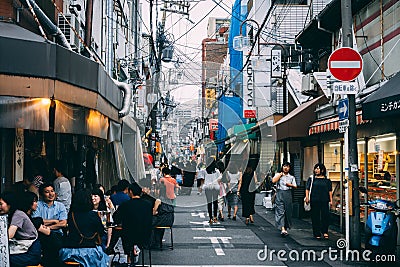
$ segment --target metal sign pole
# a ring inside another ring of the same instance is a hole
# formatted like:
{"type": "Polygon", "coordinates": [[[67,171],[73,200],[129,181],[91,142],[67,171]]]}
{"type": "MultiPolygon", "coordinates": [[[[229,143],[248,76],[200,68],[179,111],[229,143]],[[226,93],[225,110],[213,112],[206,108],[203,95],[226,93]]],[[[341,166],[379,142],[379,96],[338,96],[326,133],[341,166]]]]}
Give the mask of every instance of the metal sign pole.
{"type": "MultiPolygon", "coordinates": [[[[357,141],[356,114],[355,95],[351,94],[348,94],[349,108],[349,117],[348,138],[348,155],[348,173],[349,181],[351,185],[352,203],[352,214],[351,218],[350,245],[351,249],[361,249],[360,226],[360,205],[359,195],[358,164],[357,141]]],[[[343,47],[353,47],[352,17],[351,0],[342,0],[341,3],[342,23],[343,43],[343,47]]]]}

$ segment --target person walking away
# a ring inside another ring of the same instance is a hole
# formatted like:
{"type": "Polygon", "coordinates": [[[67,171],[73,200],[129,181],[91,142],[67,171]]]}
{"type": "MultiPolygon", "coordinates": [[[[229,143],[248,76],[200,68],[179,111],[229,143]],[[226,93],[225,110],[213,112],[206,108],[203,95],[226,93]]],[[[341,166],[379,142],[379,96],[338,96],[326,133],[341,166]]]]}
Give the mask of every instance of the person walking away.
{"type": "Polygon", "coordinates": [[[60,202],[65,206],[67,212],[68,214],[69,210],[71,203],[72,194],[71,189],[71,185],[69,181],[65,176],[64,178],[64,165],[61,161],[57,161],[54,166],[53,172],[56,177],[56,178],[53,183],[54,184],[54,188],[56,195],[56,200],[60,202]]]}
{"type": "Polygon", "coordinates": [[[170,175],[171,171],[168,167],[164,167],[162,171],[163,173],[163,177],[159,180],[161,181],[159,182],[165,186],[166,196],[168,200],[169,203],[167,204],[173,204],[171,205],[176,206],[176,193],[175,193],[179,188],[179,186],[176,180],[170,175]]]}
{"type": "Polygon", "coordinates": [[[132,183],[129,187],[128,192],[131,199],[121,204],[115,212],[113,216],[115,222],[122,225],[122,242],[124,251],[128,256],[128,262],[130,264],[132,252],[135,257],[134,245],[143,246],[150,246],[153,215],[153,207],[150,201],[141,198],[142,188],[136,183],[132,183]]]}
{"type": "Polygon", "coordinates": [[[71,209],[68,218],[68,234],[64,243],[64,247],[60,250],[59,255],[62,261],[72,260],[80,263],[82,267],[103,266],[108,266],[109,260],[108,255],[103,252],[101,245],[101,238],[104,233],[104,228],[100,218],[97,212],[93,211],[93,205],[91,191],[85,189],[81,189],[74,194],[71,205],[71,209]]]}
{"type": "Polygon", "coordinates": [[[201,162],[198,166],[197,174],[196,176],[197,182],[197,186],[198,192],[197,190],[197,195],[201,195],[204,183],[204,179],[206,174],[205,165],[202,163],[201,162]]]}
{"type": "Polygon", "coordinates": [[[247,166],[244,172],[239,181],[238,187],[238,191],[237,195],[241,197],[242,203],[242,217],[245,217],[245,224],[254,223],[253,215],[255,214],[255,191],[250,191],[250,185],[258,183],[256,174],[252,166],[247,166]]]}
{"type": "Polygon", "coordinates": [[[275,204],[275,218],[276,224],[283,238],[288,235],[287,230],[291,228],[292,224],[292,188],[297,188],[295,177],[289,173],[291,168],[290,162],[286,162],[282,164],[280,172],[273,177],[272,182],[277,184],[277,190],[275,204]]]}
{"type": "Polygon", "coordinates": [[[237,166],[235,165],[230,165],[230,170],[227,171],[228,184],[227,185],[227,193],[228,219],[232,218],[231,217],[231,211],[233,208],[233,213],[232,220],[236,220],[237,213],[238,209],[238,204],[239,198],[237,192],[238,194],[238,187],[239,181],[241,178],[241,172],[239,172],[237,166]]]}
{"type": "Polygon", "coordinates": [[[184,194],[187,195],[191,195],[191,191],[194,184],[194,182],[196,174],[196,165],[194,161],[192,160],[190,160],[186,165],[186,166],[183,171],[183,180],[184,194]]]}
{"type": "Polygon", "coordinates": [[[221,161],[217,161],[216,164],[218,170],[220,171],[221,175],[221,179],[219,184],[220,188],[219,187],[218,206],[218,218],[220,221],[224,221],[224,214],[223,210],[226,202],[226,194],[227,184],[228,182],[227,175],[225,172],[225,166],[223,162],[221,161]]]}
{"type": "Polygon", "coordinates": [[[330,217],[329,210],[332,204],[332,184],[331,180],[327,178],[326,173],[326,169],[325,165],[321,163],[317,163],[314,167],[313,176],[309,177],[306,184],[306,203],[310,203],[311,207],[311,215],[313,232],[313,236],[320,240],[322,235],[325,240],[329,238],[328,230],[330,217]]]}
{"type": "Polygon", "coordinates": [[[207,165],[203,188],[205,192],[207,203],[207,208],[209,216],[209,224],[217,223],[218,200],[221,178],[221,172],[217,169],[215,160],[212,158],[208,161],[212,163],[210,163],[208,167],[207,165]]]}

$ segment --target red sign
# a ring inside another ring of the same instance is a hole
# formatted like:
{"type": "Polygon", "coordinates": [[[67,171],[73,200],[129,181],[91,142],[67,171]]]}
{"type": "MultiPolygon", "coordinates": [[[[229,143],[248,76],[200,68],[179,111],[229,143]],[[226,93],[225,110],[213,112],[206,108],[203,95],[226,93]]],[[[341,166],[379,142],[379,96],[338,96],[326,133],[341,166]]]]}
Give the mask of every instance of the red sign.
{"type": "Polygon", "coordinates": [[[331,54],[328,60],[328,67],[333,77],[341,81],[351,81],[355,79],[361,73],[363,64],[362,58],[360,54],[355,50],[347,47],[343,47],[336,50],[331,54]]]}
{"type": "Polygon", "coordinates": [[[210,131],[217,131],[218,129],[218,120],[216,119],[210,119],[209,122],[210,126],[208,127],[210,127],[210,131]]]}
{"type": "Polygon", "coordinates": [[[252,110],[253,109],[249,110],[244,110],[244,118],[256,118],[256,110],[252,110]]]}

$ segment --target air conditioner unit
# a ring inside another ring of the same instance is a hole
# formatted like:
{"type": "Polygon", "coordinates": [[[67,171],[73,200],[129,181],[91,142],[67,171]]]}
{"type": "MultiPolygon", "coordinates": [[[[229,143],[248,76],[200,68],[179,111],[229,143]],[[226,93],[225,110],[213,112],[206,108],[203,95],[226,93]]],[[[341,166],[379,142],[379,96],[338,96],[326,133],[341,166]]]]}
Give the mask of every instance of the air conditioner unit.
{"type": "Polygon", "coordinates": [[[301,93],[305,95],[314,95],[317,93],[317,89],[316,82],[313,75],[311,74],[307,74],[302,77],[302,84],[301,93]]]}
{"type": "Polygon", "coordinates": [[[80,30],[80,24],[79,20],[75,15],[71,14],[67,14],[63,16],[62,14],[58,14],[58,26],[65,36],[67,40],[70,44],[73,50],[78,51],[79,49],[79,39],[77,35],[76,35],[74,31],[68,23],[69,22],[78,34],[80,30]],[[67,18],[68,22],[66,20],[67,18]]]}

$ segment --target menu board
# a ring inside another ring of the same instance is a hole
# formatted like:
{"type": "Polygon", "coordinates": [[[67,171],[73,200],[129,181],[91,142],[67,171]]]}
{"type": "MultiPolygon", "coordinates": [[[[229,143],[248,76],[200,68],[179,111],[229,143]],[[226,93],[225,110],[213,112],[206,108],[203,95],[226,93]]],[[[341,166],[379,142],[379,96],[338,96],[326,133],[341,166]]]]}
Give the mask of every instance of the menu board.
{"type": "Polygon", "coordinates": [[[7,215],[1,215],[0,218],[0,267],[8,267],[10,266],[9,261],[9,257],[8,238],[8,229],[7,225],[8,225],[7,219],[7,215]]]}

